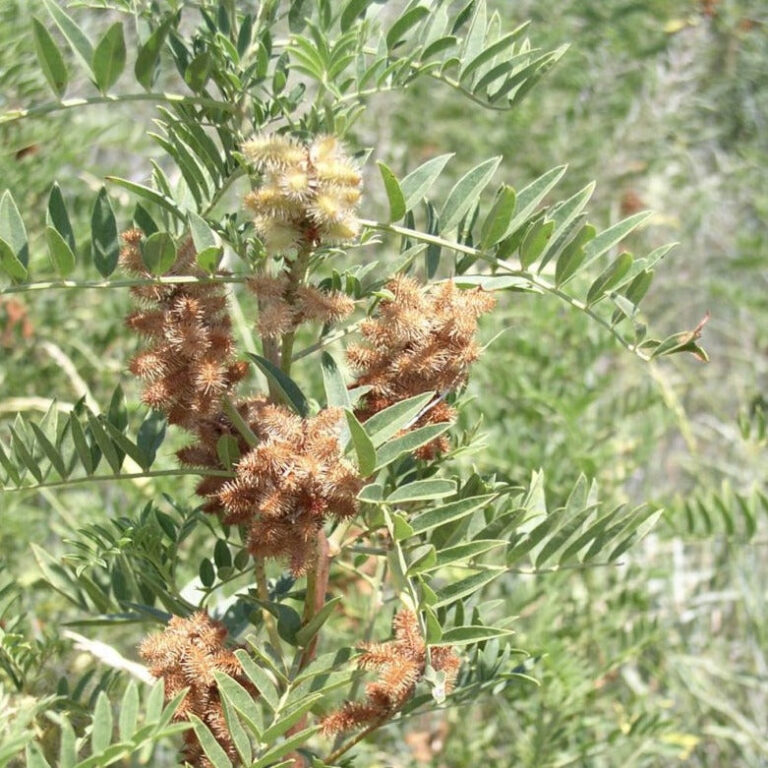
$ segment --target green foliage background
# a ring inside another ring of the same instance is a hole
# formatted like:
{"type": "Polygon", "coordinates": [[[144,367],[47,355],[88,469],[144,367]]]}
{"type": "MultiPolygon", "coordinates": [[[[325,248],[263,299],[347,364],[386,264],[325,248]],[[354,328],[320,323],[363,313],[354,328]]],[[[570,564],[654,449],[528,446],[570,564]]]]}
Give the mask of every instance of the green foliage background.
{"type": "MultiPolygon", "coordinates": [[[[482,331],[490,347],[473,374],[470,391],[477,401],[462,415],[467,430],[481,417],[485,446],[460,461],[526,486],[534,469],[545,468],[548,507],[561,506],[581,473],[597,480],[608,503],[657,502],[666,512],[650,537],[621,558],[621,567],[508,575],[498,589],[498,613],[517,616],[515,644],[535,652],[524,668],[539,684],[514,683],[464,709],[414,717],[404,731],[387,729],[360,753],[358,765],[461,767],[470,766],[761,766],[768,760],[768,618],[765,598],[768,515],[765,419],[768,336],[768,192],[762,182],[768,162],[768,17],[760,0],[683,1],[571,0],[497,1],[508,26],[531,18],[533,38],[545,51],[570,42],[568,55],[517,109],[508,114],[469,109],[463,98],[420,80],[404,94],[374,96],[356,141],[370,147],[400,176],[435,153],[455,151],[458,171],[492,155],[503,154],[504,180],[519,189],[555,165],[569,163],[563,196],[598,180],[591,216],[605,227],[641,206],[656,210],[652,225],[631,240],[640,252],[676,239],[644,311],[663,332],[692,326],[711,311],[704,338],[712,360],[707,366],[688,356],[644,364],[621,350],[603,329],[552,300],[520,293],[507,296],[482,331]]],[[[71,697],[92,712],[101,690],[122,696],[126,682],[61,635],[58,625],[72,618],[68,604],[42,582],[30,543],[60,557],[76,529],[112,518],[138,516],[149,495],[141,483],[4,496],[0,501],[0,617],[11,600],[27,614],[22,626],[7,626],[0,675],[0,737],[11,740],[33,724],[44,737],[50,722],[36,717],[31,704],[54,691],[60,676],[90,675],[71,697]]],[[[0,303],[0,420],[22,410],[45,412],[52,396],[108,402],[116,383],[123,382],[129,404],[138,402],[137,386],[122,374],[135,344],[120,327],[129,303],[124,292],[62,292],[27,294],[21,300],[29,325],[14,321],[6,300],[0,303]]],[[[0,175],[29,221],[32,249],[42,249],[44,210],[52,177],[65,184],[78,243],[88,232],[92,200],[106,174],[136,179],[159,149],[145,137],[155,113],[146,103],[73,110],[1,127],[0,175]]],[[[30,13],[43,14],[35,0],[0,2],[0,112],[41,99],[46,90],[28,31],[30,13]]],[[[88,631],[135,659],[134,633],[108,626],[88,631]]],[[[109,25],[106,15],[87,11],[79,16],[93,38],[109,25]]],[[[153,497],[173,488],[176,499],[184,497],[172,478],[154,482],[153,497]]],[[[371,205],[386,204],[377,178],[368,184],[371,205]]],[[[154,764],[172,760],[172,747],[163,747],[154,764]]],[[[117,195],[126,217],[131,199],[117,195]]]]}

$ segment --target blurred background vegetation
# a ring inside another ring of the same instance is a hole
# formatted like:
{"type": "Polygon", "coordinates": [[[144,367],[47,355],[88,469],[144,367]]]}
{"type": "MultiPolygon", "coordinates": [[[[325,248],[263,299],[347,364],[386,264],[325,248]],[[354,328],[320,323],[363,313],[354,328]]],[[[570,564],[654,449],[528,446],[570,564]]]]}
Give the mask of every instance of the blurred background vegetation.
{"type": "MultiPolygon", "coordinates": [[[[570,163],[561,193],[572,193],[597,179],[592,218],[603,227],[646,206],[657,213],[635,241],[639,251],[674,240],[680,243],[664,260],[645,312],[660,333],[693,326],[711,312],[703,338],[712,362],[686,357],[645,364],[620,349],[602,329],[546,297],[510,293],[482,330],[490,346],[469,387],[476,403],[463,416],[467,429],[482,417],[486,448],[461,460],[506,479],[527,483],[533,471],[543,467],[551,506],[561,504],[581,473],[597,479],[603,497],[614,503],[652,501],[667,510],[651,537],[622,558],[622,567],[507,576],[501,591],[505,613],[518,614],[516,645],[536,651],[529,671],[540,685],[515,684],[467,711],[413,719],[403,740],[388,728],[357,764],[454,768],[473,766],[768,766],[768,465],[765,424],[768,377],[768,11],[763,0],[495,0],[507,27],[531,18],[531,39],[544,49],[570,42],[568,55],[512,114],[470,110],[460,95],[418,84],[402,96],[378,95],[357,127],[357,142],[372,147],[400,175],[434,154],[452,151],[464,167],[502,153],[503,180],[519,189],[556,164],[570,163]],[[436,114],[427,131],[419,118],[424,98],[436,114]]],[[[122,374],[135,342],[121,331],[128,295],[61,291],[0,297],[0,421],[20,410],[45,411],[52,397],[71,403],[85,395],[105,405],[118,382],[124,384],[129,405],[138,403],[136,386],[122,374]]],[[[91,202],[106,173],[143,180],[158,149],[147,137],[154,115],[148,103],[63,112],[0,127],[0,176],[29,222],[33,255],[40,241],[50,180],[56,178],[66,193],[76,233],[87,239],[91,202]]],[[[28,618],[22,634],[39,645],[30,654],[49,658],[43,666],[2,659],[0,709],[12,714],[15,692],[31,696],[54,690],[59,676],[90,663],[54,630],[67,608],[60,596],[38,587],[40,573],[30,554],[30,541],[60,555],[74,529],[111,517],[139,514],[148,489],[123,485],[8,495],[0,500],[0,588],[16,580],[28,618]]],[[[0,112],[48,100],[28,30],[36,0],[5,0],[0,6],[0,112]]],[[[134,659],[133,641],[112,628],[100,636],[134,659]]],[[[118,684],[111,675],[89,679],[87,694],[118,684]]],[[[97,28],[108,21],[93,10],[77,17],[97,28]]],[[[156,482],[151,493],[158,500],[165,486],[156,482]]],[[[127,195],[122,220],[131,216],[127,195]]]]}

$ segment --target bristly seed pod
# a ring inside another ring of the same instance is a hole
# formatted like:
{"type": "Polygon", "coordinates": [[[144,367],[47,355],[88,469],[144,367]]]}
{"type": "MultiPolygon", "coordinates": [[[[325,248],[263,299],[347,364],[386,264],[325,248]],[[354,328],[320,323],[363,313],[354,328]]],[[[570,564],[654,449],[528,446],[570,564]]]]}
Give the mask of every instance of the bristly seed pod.
{"type": "MultiPolygon", "coordinates": [[[[226,721],[214,672],[220,671],[232,678],[255,698],[259,693],[243,671],[239,661],[232,651],[225,648],[224,643],[228,632],[222,623],[211,620],[204,612],[197,612],[188,618],[172,617],[164,631],[146,637],[140,645],[140,656],[149,663],[149,671],[153,676],[164,680],[166,701],[171,700],[185,688],[189,688],[174,716],[174,721],[188,721],[191,715],[198,717],[205,723],[232,762],[237,762],[239,758],[226,721]]],[[[208,768],[212,765],[205,755],[194,731],[190,729],[185,732],[184,759],[197,768],[208,768]]]]}
{"type": "Polygon", "coordinates": [[[277,254],[319,245],[340,243],[354,239],[359,234],[359,224],[356,214],[361,195],[362,178],[359,171],[345,154],[333,136],[319,136],[308,146],[281,135],[259,135],[244,143],[242,148],[246,157],[263,175],[263,184],[247,196],[245,202],[255,215],[254,225],[268,252],[277,254]]]}
{"type": "MultiPolygon", "coordinates": [[[[361,373],[351,387],[370,387],[356,416],[362,421],[395,403],[422,393],[431,391],[441,394],[454,391],[466,383],[470,366],[481,354],[475,338],[478,317],[491,309],[496,302],[492,295],[480,289],[461,291],[451,282],[436,284],[423,289],[410,277],[398,276],[386,286],[394,298],[380,302],[377,317],[364,321],[360,330],[367,343],[350,346],[347,351],[348,361],[361,373]]],[[[437,401],[413,427],[450,421],[456,416],[452,407],[441,401],[437,401]]],[[[448,439],[444,435],[416,451],[419,458],[430,458],[449,449],[448,439]]]]}
{"type": "MultiPolygon", "coordinates": [[[[368,643],[361,646],[363,653],[357,660],[358,668],[379,670],[379,680],[366,686],[366,699],[362,702],[348,702],[322,720],[322,731],[329,735],[355,729],[369,724],[380,723],[396,714],[413,694],[416,685],[423,676],[426,668],[426,646],[421,633],[416,615],[411,610],[400,610],[393,619],[395,639],[386,643],[368,643]]],[[[445,692],[451,691],[460,667],[460,659],[451,647],[439,646],[430,649],[430,659],[432,667],[445,675],[445,692]]]]}
{"type": "MultiPolygon", "coordinates": [[[[147,383],[142,397],[145,403],[167,414],[169,421],[197,433],[200,424],[214,417],[221,410],[221,400],[247,372],[247,364],[236,362],[225,293],[220,285],[206,283],[142,285],[132,288],[133,295],[149,308],[132,313],[126,320],[128,327],[147,338],[150,344],[133,358],[129,366],[130,372],[147,383]]],[[[141,233],[138,229],[123,233],[124,247],[121,252],[121,263],[130,272],[145,277],[150,277],[141,257],[141,233]]],[[[179,248],[177,259],[168,274],[204,277],[204,273],[196,266],[191,241],[179,248]]]]}

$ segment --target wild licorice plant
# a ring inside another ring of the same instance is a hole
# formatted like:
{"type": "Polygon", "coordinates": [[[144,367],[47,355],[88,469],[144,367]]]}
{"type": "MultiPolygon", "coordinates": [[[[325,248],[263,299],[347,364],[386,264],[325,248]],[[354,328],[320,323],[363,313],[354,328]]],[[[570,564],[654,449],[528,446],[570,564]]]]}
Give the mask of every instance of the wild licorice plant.
{"type": "MultiPolygon", "coordinates": [[[[134,434],[120,388],[103,414],[81,401],[66,415],[52,410],[39,423],[20,415],[0,449],[4,494],[131,479],[151,491],[154,478],[195,476],[199,505],[187,509],[182,491],[79,532],[74,555],[61,560],[35,548],[42,575],[90,624],[125,624],[156,684],[142,701],[135,682],[126,686],[113,730],[113,705],[102,691],[89,718],[72,718],[67,685],[34,712],[48,712],[58,736],[37,741],[32,727],[11,734],[5,752],[24,750],[27,765],[102,766],[135,754],[146,761],[161,738],[183,731],[185,761],[196,766],[339,766],[349,764],[348,751],[383,727],[418,712],[456,705],[528,679],[525,652],[509,647],[512,621],[492,597],[494,582],[516,572],[613,562],[654,524],[658,509],[601,509],[594,486],[580,480],[564,508],[547,510],[539,471],[526,489],[474,473],[455,458],[478,449],[476,433],[451,434],[472,364],[482,355],[477,323],[500,300],[531,291],[585,313],[643,360],[684,351],[702,356],[697,329],[659,341],[647,337],[637,311],[666,247],[639,259],[616,248],[647,216],[639,213],[598,233],[584,213],[593,185],[564,201],[552,201],[565,167],[556,167],[518,192],[506,184],[486,195],[502,158],[485,160],[445,186],[451,154],[436,155],[400,178],[379,159],[380,180],[366,178],[371,149],[356,148],[365,131],[367,100],[422,78],[463,95],[475,109],[512,110],[564,52],[532,49],[524,25],[510,31],[478,0],[461,7],[444,0],[244,3],[228,0],[162,4],[111,0],[111,22],[95,46],[77,22],[83,13],[43,0],[49,18],[33,18],[32,31],[40,65],[56,100],[0,115],[6,124],[105,103],[148,102],[157,105],[156,140],[166,160],[146,165],[147,184],[110,176],[93,203],[90,242],[76,242],[62,189],[53,183],[43,232],[54,275],[45,274],[44,258],[30,252],[26,226],[39,227],[33,211],[24,220],[9,190],[0,200],[0,262],[7,292],[130,289],[136,304],[125,325],[141,341],[125,369],[140,382],[145,417],[134,434]],[[97,90],[68,100],[70,52],[97,90]],[[163,466],[166,425],[184,435],[186,444],[163,466]],[[131,194],[133,215],[116,216],[109,190],[131,194]],[[366,218],[379,197],[389,203],[387,218],[366,218]],[[178,581],[191,563],[198,575],[190,585],[178,581]],[[204,550],[185,546],[201,530],[204,550]]],[[[4,637],[23,620],[6,610],[4,637]]],[[[6,670],[15,663],[8,643],[6,670]]]]}

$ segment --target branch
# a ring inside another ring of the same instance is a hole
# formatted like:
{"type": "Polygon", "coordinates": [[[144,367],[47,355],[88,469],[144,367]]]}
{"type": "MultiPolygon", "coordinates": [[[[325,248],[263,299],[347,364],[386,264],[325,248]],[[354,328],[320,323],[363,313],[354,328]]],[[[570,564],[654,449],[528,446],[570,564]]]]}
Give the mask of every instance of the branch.
{"type": "Polygon", "coordinates": [[[52,102],[35,107],[10,111],[0,116],[0,125],[9,124],[26,118],[43,116],[54,112],[66,110],[81,106],[109,103],[124,103],[140,101],[156,101],[174,103],[191,103],[201,106],[225,110],[231,112],[236,111],[236,105],[207,98],[160,92],[155,93],[143,93],[116,95],[110,94],[85,98],[75,98],[52,102]]]}
{"type": "Polygon", "coordinates": [[[230,478],[234,478],[234,473],[222,470],[208,470],[180,469],[178,470],[163,470],[134,473],[119,473],[90,476],[33,485],[16,487],[12,486],[0,487],[0,491],[4,493],[27,491],[35,491],[47,488],[65,488],[71,485],[118,480],[130,480],[169,476],[210,476],[230,478]]]}
{"type": "Polygon", "coordinates": [[[127,659],[121,655],[111,646],[102,642],[92,640],[70,630],[63,630],[62,635],[74,642],[75,649],[87,652],[111,668],[127,672],[140,681],[150,685],[156,682],[155,678],[151,675],[145,666],[127,659]]]}
{"type": "Polygon", "coordinates": [[[202,284],[235,283],[245,283],[250,279],[250,275],[220,275],[209,277],[200,277],[185,275],[151,278],[144,278],[113,280],[89,281],[61,280],[33,282],[19,285],[12,285],[0,290],[0,295],[29,292],[39,290],[74,289],[90,289],[121,288],[148,285],[168,285],[201,283],[202,284]]]}
{"type": "Polygon", "coordinates": [[[479,258],[510,275],[517,277],[527,282],[533,287],[558,298],[572,307],[578,309],[586,314],[593,320],[604,327],[620,342],[623,347],[647,363],[651,358],[641,351],[638,346],[629,342],[605,319],[596,313],[582,301],[564,292],[538,275],[526,270],[519,269],[505,261],[494,256],[490,253],[467,245],[397,225],[361,219],[361,224],[367,228],[396,234],[479,258]]]}

